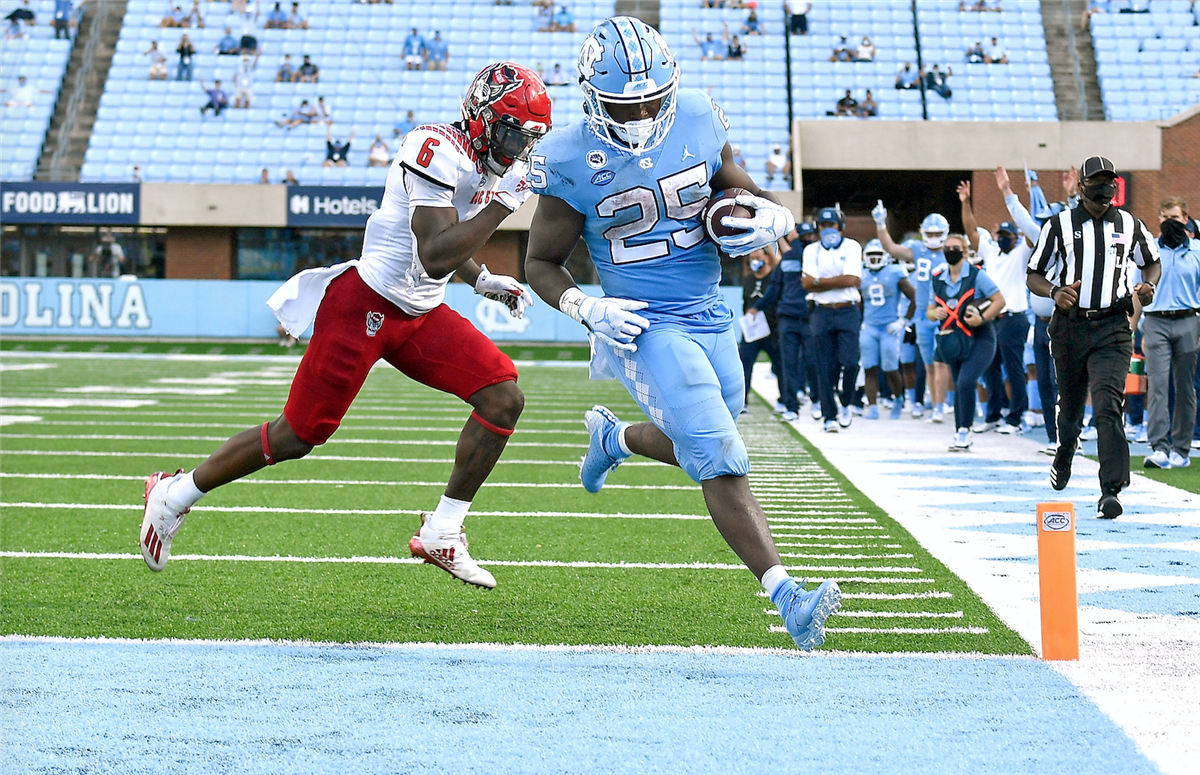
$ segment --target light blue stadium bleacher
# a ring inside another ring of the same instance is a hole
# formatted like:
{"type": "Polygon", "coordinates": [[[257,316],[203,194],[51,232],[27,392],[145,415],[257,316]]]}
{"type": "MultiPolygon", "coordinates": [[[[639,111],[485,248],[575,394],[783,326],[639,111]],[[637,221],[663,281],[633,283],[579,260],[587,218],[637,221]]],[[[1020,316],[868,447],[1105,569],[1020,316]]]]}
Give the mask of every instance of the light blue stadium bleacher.
{"type": "MultiPolygon", "coordinates": [[[[27,38],[18,40],[4,40],[0,52],[0,134],[0,179],[15,181],[32,179],[60,90],[70,54],[73,41],[64,39],[54,40],[53,20],[54,0],[31,0],[30,7],[36,18],[36,24],[23,27],[27,38]],[[18,77],[23,75],[34,91],[32,107],[8,106],[19,84],[18,77]]],[[[17,0],[3,0],[0,4],[0,17],[6,16],[21,6],[17,0]]]]}
{"type": "MultiPolygon", "coordinates": [[[[579,0],[569,3],[578,33],[537,33],[535,11],[530,5],[496,6],[493,0],[443,0],[437,3],[356,4],[348,0],[301,1],[301,10],[309,22],[309,30],[263,30],[260,25],[271,5],[264,3],[255,33],[262,52],[255,75],[253,107],[200,118],[199,108],[208,100],[199,84],[220,78],[232,105],[237,58],[213,53],[227,25],[240,38],[241,20],[224,16],[229,7],[207,2],[205,29],[159,29],[166,4],[160,0],[130,0],[80,179],[84,180],[126,180],[132,175],[132,164],[139,164],[143,179],[153,181],[255,183],[265,167],[273,182],[282,182],[288,169],[303,183],[340,184],[382,184],[387,170],[366,168],[366,152],[377,133],[396,151],[392,128],[411,109],[419,121],[453,121],[459,117],[461,98],[475,73],[489,62],[509,59],[549,70],[558,62],[571,75],[584,36],[596,23],[615,14],[615,0],[579,0]],[[345,138],[353,128],[357,130],[346,168],[325,169],[325,125],[303,125],[286,131],[273,123],[293,111],[303,98],[314,102],[323,95],[333,112],[335,137],[345,138]],[[403,38],[414,26],[428,39],[439,29],[450,48],[446,72],[406,71],[400,51],[403,38]],[[186,32],[197,50],[192,81],[150,81],[147,51],[152,40],[168,55],[169,79],[176,77],[176,45],[186,32]],[[297,67],[307,53],[322,70],[319,84],[274,83],[274,77],[286,53],[297,67]]],[[[556,125],[582,118],[582,100],[576,85],[550,86],[556,125]]]]}
{"type": "Polygon", "coordinates": [[[1089,20],[1096,56],[1098,77],[1107,118],[1116,121],[1162,120],[1200,103],[1200,78],[1191,77],[1200,72],[1200,9],[1189,0],[1151,0],[1148,14],[1094,14],[1089,20]]]}

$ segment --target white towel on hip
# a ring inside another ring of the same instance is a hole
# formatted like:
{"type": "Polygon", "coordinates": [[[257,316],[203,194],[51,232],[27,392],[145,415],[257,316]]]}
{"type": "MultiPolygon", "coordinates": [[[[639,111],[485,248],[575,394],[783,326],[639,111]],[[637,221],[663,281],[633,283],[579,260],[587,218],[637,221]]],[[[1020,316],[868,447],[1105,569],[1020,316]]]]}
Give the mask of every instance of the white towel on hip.
{"type": "Polygon", "coordinates": [[[359,263],[357,259],[331,266],[306,270],[295,275],[282,285],[266,302],[289,335],[299,338],[312,325],[329,284],[342,273],[359,263]]]}

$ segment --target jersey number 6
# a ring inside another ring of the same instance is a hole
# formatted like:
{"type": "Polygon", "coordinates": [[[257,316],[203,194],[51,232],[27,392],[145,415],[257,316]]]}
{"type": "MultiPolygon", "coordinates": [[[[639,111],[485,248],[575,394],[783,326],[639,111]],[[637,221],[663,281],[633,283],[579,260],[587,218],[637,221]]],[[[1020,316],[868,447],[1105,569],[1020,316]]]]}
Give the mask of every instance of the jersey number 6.
{"type": "Polygon", "coordinates": [[[666,256],[671,252],[670,242],[683,251],[692,248],[704,239],[704,228],[702,223],[689,228],[683,223],[698,218],[709,198],[703,190],[708,181],[707,163],[702,163],[659,180],[658,184],[665,206],[666,218],[680,223],[684,227],[670,232],[670,241],[663,239],[630,246],[627,240],[646,234],[654,229],[661,218],[658,201],[652,189],[640,186],[609,196],[597,203],[596,212],[602,218],[612,218],[625,209],[637,207],[640,214],[635,220],[608,228],[602,235],[610,242],[612,262],[618,264],[649,260],[666,256]]]}
{"type": "Polygon", "coordinates": [[[429,137],[425,141],[415,159],[416,164],[427,169],[434,156],[433,147],[441,144],[437,138],[429,137]]]}

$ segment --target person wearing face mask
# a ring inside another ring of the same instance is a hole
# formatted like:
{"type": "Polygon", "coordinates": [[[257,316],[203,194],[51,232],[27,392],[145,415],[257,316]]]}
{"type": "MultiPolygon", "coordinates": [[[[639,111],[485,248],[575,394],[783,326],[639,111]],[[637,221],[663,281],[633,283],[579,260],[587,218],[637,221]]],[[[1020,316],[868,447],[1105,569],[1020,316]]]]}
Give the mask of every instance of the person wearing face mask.
{"type": "Polygon", "coordinates": [[[739,354],[743,367],[745,386],[745,398],[748,403],[753,366],[761,352],[767,352],[777,382],[780,396],[784,396],[784,383],[780,361],[778,322],[776,312],[779,292],[767,299],[766,294],[778,274],[778,261],[771,251],[761,249],[750,254],[743,259],[743,307],[749,315],[765,315],[770,332],[766,337],[753,341],[742,341],[739,345],[739,354]]]}
{"type": "Polygon", "coordinates": [[[811,330],[807,294],[802,284],[802,258],[804,249],[817,240],[816,228],[809,222],[800,222],[794,232],[795,238],[790,240],[786,237],[780,243],[781,257],[776,270],[771,273],[762,299],[752,305],[759,310],[775,309],[779,341],[779,361],[782,374],[780,400],[776,407],[783,421],[796,420],[803,400],[811,397],[815,419],[820,418],[816,354],[811,344],[811,330]]]}
{"type": "MultiPolygon", "coordinates": [[[[906,262],[910,269],[910,281],[915,288],[917,310],[925,310],[930,303],[932,271],[943,262],[942,248],[949,231],[949,221],[939,213],[928,214],[920,225],[920,240],[906,240],[901,244],[894,243],[887,229],[887,210],[880,199],[871,213],[877,228],[877,236],[886,251],[896,259],[906,262]]],[[[936,367],[934,360],[934,332],[938,326],[919,314],[915,325],[918,351],[925,366],[927,386],[933,402],[931,422],[942,423],[944,414],[943,403],[946,395],[945,385],[949,378],[944,367],[936,367]]],[[[912,412],[914,419],[923,416],[923,392],[917,392],[912,412]]]]}
{"type": "Polygon", "coordinates": [[[1048,328],[1059,390],[1057,429],[1059,445],[1051,466],[1050,483],[1055,490],[1064,490],[1070,478],[1073,457],[1078,446],[1087,395],[1090,388],[1097,439],[1101,493],[1097,517],[1111,520],[1123,512],[1118,493],[1130,483],[1129,453],[1122,422],[1124,387],[1134,346],[1129,317],[1133,312],[1133,294],[1145,305],[1152,303],[1161,272],[1157,243],[1143,222],[1111,204],[1117,190],[1115,165],[1106,157],[1089,156],[1080,169],[1080,205],[1051,217],[1043,227],[1028,266],[1027,285],[1032,293],[1052,299],[1056,305],[1048,328]],[[1142,282],[1132,285],[1134,265],[1142,269],[1142,282]]]}
{"type": "Polygon", "coordinates": [[[971,185],[965,180],[958,188],[964,227],[971,246],[980,256],[988,276],[996,282],[1006,301],[994,322],[997,346],[995,357],[984,373],[988,399],[984,421],[972,427],[977,433],[992,430],[1007,435],[1023,433],[1022,421],[1028,405],[1024,359],[1024,349],[1030,325],[1026,313],[1028,307],[1025,271],[1032,248],[1014,223],[1006,220],[997,227],[994,241],[979,231],[971,204],[971,185]],[[1004,378],[1007,373],[1011,396],[1006,395],[1004,378]],[[1002,411],[1007,406],[1007,417],[1002,417],[1002,411]]]}
{"type": "Polygon", "coordinates": [[[1187,468],[1197,403],[1194,380],[1200,337],[1200,243],[1188,229],[1189,220],[1186,203],[1178,196],[1163,200],[1159,209],[1160,235],[1157,241],[1161,263],[1161,281],[1152,303],[1142,308],[1135,297],[1135,322],[1138,312],[1144,312],[1142,349],[1144,354],[1147,379],[1146,405],[1149,443],[1153,451],[1144,459],[1144,468],[1187,468]],[[1170,416],[1168,401],[1172,374],[1174,378],[1174,417],[1170,416]]]}
{"type": "Polygon", "coordinates": [[[971,446],[971,428],[976,406],[976,383],[993,360],[996,349],[996,336],[993,322],[1005,306],[1005,297],[986,271],[966,261],[967,237],[955,234],[947,238],[943,251],[945,264],[934,271],[931,281],[931,301],[926,310],[927,318],[937,324],[935,358],[948,368],[955,387],[954,413],[956,432],[950,451],[967,451],[971,446]]]}
{"type": "Polygon", "coordinates": [[[819,394],[825,431],[834,432],[851,424],[852,417],[850,408],[854,395],[860,360],[859,336],[861,323],[859,304],[861,300],[862,249],[859,243],[843,236],[844,218],[838,207],[829,207],[819,210],[816,220],[819,241],[807,246],[803,253],[801,282],[814,305],[811,315],[812,325],[812,344],[817,353],[819,394]],[[841,375],[840,412],[834,395],[839,376],[841,375]]]}

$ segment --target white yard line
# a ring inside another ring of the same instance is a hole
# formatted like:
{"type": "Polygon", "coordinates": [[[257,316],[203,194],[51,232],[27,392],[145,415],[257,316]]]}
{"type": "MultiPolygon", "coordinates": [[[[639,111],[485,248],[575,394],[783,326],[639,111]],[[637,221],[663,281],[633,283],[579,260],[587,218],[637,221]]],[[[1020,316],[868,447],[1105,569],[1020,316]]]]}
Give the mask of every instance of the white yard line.
{"type": "MultiPolygon", "coordinates": [[[[942,618],[961,619],[964,615],[963,611],[943,612],[883,612],[860,610],[849,611],[845,610],[840,610],[832,616],[858,618],[911,618],[934,619],[942,618]]],[[[779,611],[774,608],[764,608],[763,613],[768,616],[780,617],[779,611]]]]}
{"type": "MultiPolygon", "coordinates": [[[[204,459],[208,457],[210,453],[178,452],[123,452],[80,450],[18,450],[2,449],[0,455],[23,456],[103,457],[162,458],[204,459]]],[[[388,463],[444,464],[454,464],[453,458],[410,458],[367,456],[344,456],[320,454],[312,454],[303,459],[309,461],[377,462],[388,463]]],[[[518,464],[523,465],[564,465],[578,468],[579,460],[545,460],[500,458],[496,465],[518,464]]],[[[624,462],[623,466],[640,467],[667,467],[666,464],[655,461],[624,462]]]]}
{"type": "MultiPolygon", "coordinates": [[[[228,440],[225,436],[141,435],[113,434],[18,434],[4,433],[1,437],[5,439],[80,440],[159,442],[196,441],[219,443],[228,440]]],[[[415,439],[370,439],[335,437],[327,440],[326,444],[368,444],[406,446],[457,446],[458,439],[434,440],[421,438],[415,439]]],[[[563,448],[584,450],[584,445],[578,443],[562,442],[517,442],[509,441],[507,447],[548,448],[563,448]]]]}
{"type": "MultiPolygon", "coordinates": [[[[247,478],[236,480],[229,484],[256,485],[290,485],[379,486],[434,487],[445,488],[446,481],[341,480],[337,479],[281,479],[247,478]]],[[[44,473],[22,473],[0,472],[0,478],[28,479],[118,481],[145,481],[146,476],[128,475],[44,473]]],[[[576,481],[552,483],[538,482],[500,482],[486,481],[482,487],[489,488],[544,489],[574,488],[581,485],[576,481]]],[[[606,483],[604,490],[653,490],[700,492],[699,485],[635,485],[606,483]]]]}
{"type": "MultiPolygon", "coordinates": [[[[985,627],[956,627],[934,628],[907,628],[903,627],[881,628],[850,627],[842,628],[826,627],[826,632],[833,634],[900,634],[923,635],[958,634],[970,634],[977,635],[988,634],[989,630],[985,627]]],[[[781,626],[770,626],[769,631],[775,633],[787,633],[786,628],[781,626]]]]}

